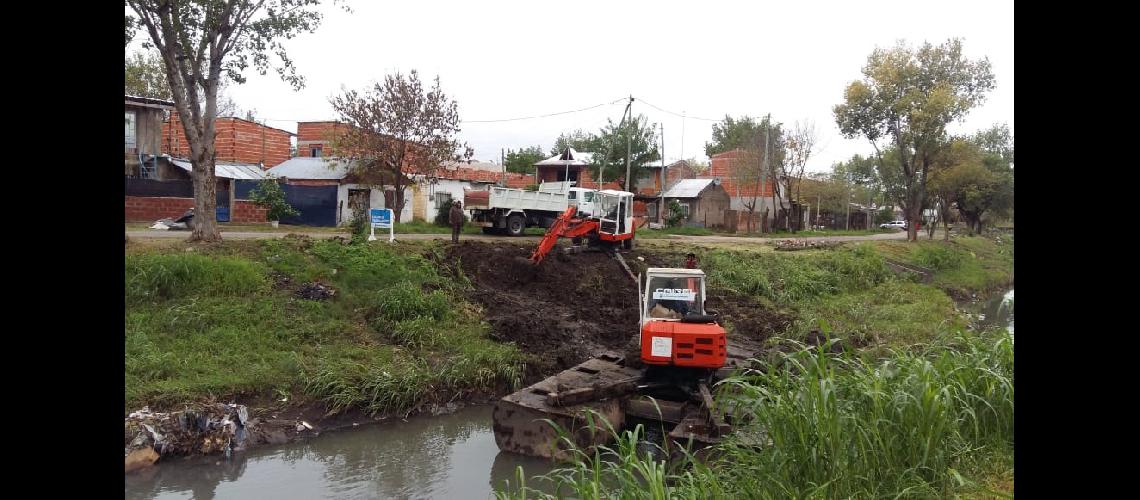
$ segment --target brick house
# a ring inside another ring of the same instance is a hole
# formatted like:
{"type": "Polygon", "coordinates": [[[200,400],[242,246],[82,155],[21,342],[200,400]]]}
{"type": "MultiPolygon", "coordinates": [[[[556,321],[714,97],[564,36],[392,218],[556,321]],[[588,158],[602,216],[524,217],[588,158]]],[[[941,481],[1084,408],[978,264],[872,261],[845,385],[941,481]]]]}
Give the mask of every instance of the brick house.
{"type": "MultiPolygon", "coordinates": [[[[264,170],[282,163],[291,157],[291,139],[298,134],[235,117],[218,117],[215,122],[215,139],[216,157],[218,161],[257,165],[264,170]]],[[[163,124],[163,151],[174,157],[186,158],[190,156],[189,146],[177,113],[172,113],[171,118],[163,124]]]]}
{"type": "MultiPolygon", "coordinates": [[[[763,186],[759,186],[759,181],[746,183],[739,183],[732,177],[732,166],[734,162],[743,160],[744,150],[737,149],[714,155],[710,158],[711,162],[708,174],[701,177],[721,179],[723,187],[731,198],[731,209],[736,211],[740,219],[736,227],[746,228],[749,213],[745,203],[750,203],[755,199],[755,213],[753,223],[754,229],[758,229],[761,225],[759,220],[766,208],[768,211],[768,221],[769,227],[776,222],[777,214],[772,198],[774,190],[782,196],[775,200],[782,208],[787,209],[791,207],[787,196],[786,183],[769,176],[763,186]]],[[[726,222],[727,226],[732,226],[731,222],[726,222]]]]}
{"type": "MultiPolygon", "coordinates": [[[[125,174],[125,220],[131,222],[146,222],[168,217],[177,217],[193,206],[193,187],[188,145],[173,102],[127,95],[126,136],[127,166],[125,174]]],[[[247,188],[266,176],[262,165],[288,159],[292,133],[236,118],[218,118],[216,122],[217,161],[215,167],[217,199],[217,220],[221,222],[265,222],[265,210],[235,194],[243,181],[247,188]]]]}

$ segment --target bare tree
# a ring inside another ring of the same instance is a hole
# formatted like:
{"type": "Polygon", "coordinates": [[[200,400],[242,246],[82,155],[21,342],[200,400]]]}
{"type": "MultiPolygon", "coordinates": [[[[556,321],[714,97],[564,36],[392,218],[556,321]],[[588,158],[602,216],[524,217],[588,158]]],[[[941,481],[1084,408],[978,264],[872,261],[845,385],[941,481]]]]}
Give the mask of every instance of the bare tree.
{"type": "Polygon", "coordinates": [[[134,26],[144,28],[149,37],[144,46],[157,48],[162,58],[172,96],[190,148],[196,217],[191,241],[216,241],[221,239],[214,215],[216,202],[215,149],[218,86],[225,76],[239,84],[245,81],[242,72],[252,64],[263,75],[269,67],[271,53],[279,57],[281,64],[274,70],[297,90],[304,85],[303,77],[298,75],[280,42],[302,32],[312,32],[319,26],[322,16],[315,9],[321,0],[124,0],[135,16],[126,15],[127,37],[132,36],[134,26]]]}
{"type": "MultiPolygon", "coordinates": [[[[802,183],[807,162],[814,151],[818,140],[818,134],[814,123],[810,120],[804,120],[803,122],[797,121],[786,140],[787,159],[784,163],[783,173],[786,179],[794,180],[794,186],[788,186],[789,192],[795,190],[795,200],[802,204],[802,183]]],[[[789,225],[794,229],[796,226],[789,225]]]]}
{"type": "Polygon", "coordinates": [[[407,77],[399,73],[386,76],[383,83],[377,83],[363,93],[351,89],[329,101],[347,127],[333,137],[330,145],[334,155],[328,162],[346,162],[349,174],[363,184],[393,189],[391,208],[398,223],[405,203],[404,188],[414,181],[428,179],[446,161],[459,161],[471,158],[473,150],[456,139],[460,122],[456,102],[447,98],[440,88],[438,76],[433,87],[425,93],[417,71],[412,70],[407,77]]]}
{"type": "MultiPolygon", "coordinates": [[[[763,197],[764,190],[768,183],[778,184],[777,173],[784,159],[782,134],[779,124],[773,124],[767,116],[750,132],[742,136],[738,141],[742,146],[734,159],[729,161],[728,176],[735,186],[735,196],[749,213],[747,229],[752,232],[752,220],[755,216],[758,203],[763,197]]],[[[761,231],[766,229],[768,213],[766,207],[762,215],[761,231]]],[[[774,206],[777,194],[774,189],[772,194],[774,206]]]]}

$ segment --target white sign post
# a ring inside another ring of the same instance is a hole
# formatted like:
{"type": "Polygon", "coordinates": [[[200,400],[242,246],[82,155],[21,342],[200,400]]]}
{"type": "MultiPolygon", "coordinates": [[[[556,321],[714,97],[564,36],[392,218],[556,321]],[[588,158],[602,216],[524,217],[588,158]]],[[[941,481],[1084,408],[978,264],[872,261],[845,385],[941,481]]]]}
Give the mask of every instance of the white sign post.
{"type": "Polygon", "coordinates": [[[393,213],[391,209],[385,208],[381,209],[370,209],[370,235],[367,241],[373,241],[377,240],[375,233],[376,228],[389,229],[389,243],[394,242],[394,234],[393,213]]]}

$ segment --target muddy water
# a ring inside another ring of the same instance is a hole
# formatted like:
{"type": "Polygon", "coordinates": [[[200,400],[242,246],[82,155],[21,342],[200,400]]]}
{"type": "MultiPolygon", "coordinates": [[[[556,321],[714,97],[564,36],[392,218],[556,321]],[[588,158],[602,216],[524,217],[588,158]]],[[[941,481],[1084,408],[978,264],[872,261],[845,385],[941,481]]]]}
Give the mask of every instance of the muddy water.
{"type": "Polygon", "coordinates": [[[126,499],[163,499],[186,498],[208,499],[243,498],[305,499],[322,498],[412,498],[485,499],[493,496],[493,488],[502,489],[503,480],[515,482],[514,469],[521,464],[529,475],[547,472],[552,466],[543,460],[499,452],[492,433],[491,405],[464,408],[450,415],[414,417],[405,422],[384,423],[328,433],[307,441],[254,449],[227,459],[216,457],[172,460],[126,476],[126,499]]]}
{"type": "Polygon", "coordinates": [[[1014,335],[1014,290],[1011,289],[1004,294],[994,296],[982,304],[977,320],[980,327],[1006,327],[1012,339],[1014,335]]]}

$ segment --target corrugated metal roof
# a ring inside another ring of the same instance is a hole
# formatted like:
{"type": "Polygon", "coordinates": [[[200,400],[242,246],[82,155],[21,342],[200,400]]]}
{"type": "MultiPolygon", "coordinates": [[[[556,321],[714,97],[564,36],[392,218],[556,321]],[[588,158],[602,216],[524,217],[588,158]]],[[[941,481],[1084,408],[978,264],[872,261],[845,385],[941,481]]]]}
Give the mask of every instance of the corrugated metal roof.
{"type": "MultiPolygon", "coordinates": [[[[266,177],[266,173],[257,164],[246,164],[217,161],[215,165],[215,177],[244,180],[258,180],[266,177]]],[[[171,159],[172,163],[188,172],[192,172],[192,165],[190,161],[182,159],[171,159]]]]}
{"type": "Polygon", "coordinates": [[[679,181],[667,190],[662,197],[671,198],[695,198],[716,179],[705,178],[707,179],[684,179],[679,181]]]}
{"type": "Polygon", "coordinates": [[[268,170],[268,173],[276,177],[284,177],[292,179],[326,179],[341,180],[347,175],[347,168],[345,164],[336,160],[329,162],[327,158],[317,157],[294,157],[268,170]]]}
{"type": "Polygon", "coordinates": [[[129,95],[125,94],[125,102],[136,104],[151,105],[163,107],[173,108],[176,104],[172,101],[147,97],[129,95]]]}

